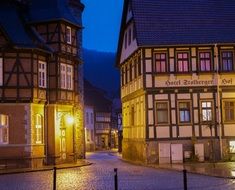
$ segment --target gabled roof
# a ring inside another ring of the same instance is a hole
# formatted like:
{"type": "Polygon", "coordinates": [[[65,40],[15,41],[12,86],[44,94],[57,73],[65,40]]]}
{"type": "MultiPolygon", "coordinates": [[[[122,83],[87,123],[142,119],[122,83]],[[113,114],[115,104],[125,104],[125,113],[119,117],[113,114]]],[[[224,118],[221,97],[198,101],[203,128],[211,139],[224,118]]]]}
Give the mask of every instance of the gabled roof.
{"type": "MultiPolygon", "coordinates": [[[[32,0],[29,4],[29,11],[30,13],[29,22],[36,23],[41,22],[45,22],[57,20],[65,20],[65,21],[78,26],[82,26],[82,22],[81,17],[76,17],[74,13],[73,15],[71,8],[69,6],[69,1],[67,0],[32,0]]],[[[79,0],[77,0],[81,11],[83,10],[84,6],[85,5],[81,4],[79,0]]]]}
{"type": "Polygon", "coordinates": [[[227,0],[220,1],[216,0],[165,0],[130,0],[136,26],[137,38],[139,46],[162,45],[194,44],[223,43],[231,43],[235,42],[235,1],[227,0]]]}
{"type": "Polygon", "coordinates": [[[17,5],[10,0],[1,0],[0,5],[0,24],[1,28],[8,38],[15,46],[29,48],[36,48],[36,46],[33,42],[28,33],[26,30],[24,21],[22,19],[19,15],[19,11],[17,5]]]}
{"type": "MultiPolygon", "coordinates": [[[[235,0],[225,0],[221,1],[215,0],[145,0],[125,0],[122,19],[120,38],[119,39],[118,54],[120,57],[122,39],[123,39],[126,22],[126,18],[129,4],[132,11],[133,19],[136,29],[137,43],[138,47],[143,46],[181,45],[196,44],[203,44],[226,43],[235,43],[235,0]]],[[[117,63],[118,65],[118,58],[117,63]]]]}
{"type": "Polygon", "coordinates": [[[107,98],[104,91],[103,90],[96,87],[91,84],[88,80],[84,79],[84,97],[85,105],[88,106],[93,106],[94,110],[98,112],[111,112],[112,101],[107,98]]]}

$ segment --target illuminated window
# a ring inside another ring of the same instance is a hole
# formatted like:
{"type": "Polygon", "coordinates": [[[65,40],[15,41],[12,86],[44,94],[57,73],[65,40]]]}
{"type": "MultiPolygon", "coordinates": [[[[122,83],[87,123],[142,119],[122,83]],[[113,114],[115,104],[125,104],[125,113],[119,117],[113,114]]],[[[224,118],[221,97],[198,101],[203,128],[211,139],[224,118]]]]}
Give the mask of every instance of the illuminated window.
{"type": "Polygon", "coordinates": [[[224,101],[224,118],[225,122],[231,122],[235,121],[235,101],[224,101]]]}
{"type": "Polygon", "coordinates": [[[233,51],[223,51],[222,54],[222,71],[232,71],[233,69],[233,51]]]}
{"type": "Polygon", "coordinates": [[[229,147],[230,153],[235,153],[235,141],[229,141],[229,147]]]}
{"type": "Polygon", "coordinates": [[[47,84],[46,86],[46,80],[47,82],[46,78],[47,80],[46,76],[47,78],[46,69],[46,62],[39,61],[39,87],[46,88],[47,84]]]}
{"type": "Polygon", "coordinates": [[[189,123],[191,121],[190,110],[190,102],[179,102],[178,107],[179,105],[179,122],[182,123],[189,123]]]}
{"type": "Polygon", "coordinates": [[[166,72],[167,70],[167,54],[165,53],[156,53],[155,56],[155,66],[156,72],[166,72]]]}
{"type": "Polygon", "coordinates": [[[0,114],[0,144],[8,144],[9,142],[9,119],[8,115],[0,114]]]}
{"type": "Polygon", "coordinates": [[[69,44],[71,44],[72,40],[71,42],[71,27],[67,26],[66,29],[66,42],[69,44]]]}
{"type": "Polygon", "coordinates": [[[36,144],[41,144],[42,142],[42,116],[38,114],[35,116],[35,122],[36,134],[36,138],[35,140],[36,144]]]}
{"type": "Polygon", "coordinates": [[[211,53],[209,52],[200,52],[199,55],[199,59],[200,71],[210,71],[211,69],[211,53]]]}
{"type": "Polygon", "coordinates": [[[67,65],[67,73],[66,77],[67,83],[67,89],[72,90],[73,88],[73,81],[72,83],[73,79],[73,67],[71,65],[67,65]]]}
{"type": "Polygon", "coordinates": [[[210,101],[202,101],[201,104],[201,108],[202,120],[203,122],[212,121],[212,102],[210,101]]]}
{"type": "Polygon", "coordinates": [[[168,102],[157,102],[156,105],[156,123],[159,124],[167,124],[169,122],[168,119],[168,102]]]}
{"type": "Polygon", "coordinates": [[[60,78],[61,84],[61,88],[64,89],[72,90],[73,88],[73,67],[70,65],[62,64],[61,63],[60,68],[61,76],[60,74],[61,80],[60,78]]]}
{"type": "Polygon", "coordinates": [[[3,84],[3,60],[4,59],[0,58],[0,86],[4,85],[3,84]]]}
{"type": "Polygon", "coordinates": [[[177,53],[177,60],[178,72],[188,72],[189,70],[189,57],[187,52],[179,52],[181,53],[177,53]]]}

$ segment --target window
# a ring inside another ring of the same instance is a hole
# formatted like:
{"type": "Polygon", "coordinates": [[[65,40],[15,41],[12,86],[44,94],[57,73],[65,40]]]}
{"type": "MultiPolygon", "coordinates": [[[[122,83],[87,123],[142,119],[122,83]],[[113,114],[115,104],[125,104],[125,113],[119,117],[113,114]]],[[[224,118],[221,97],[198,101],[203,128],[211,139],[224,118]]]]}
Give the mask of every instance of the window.
{"type": "Polygon", "coordinates": [[[70,65],[62,64],[61,63],[60,68],[61,76],[60,74],[61,80],[61,88],[64,89],[72,90],[73,88],[73,67],[70,65]]]}
{"type": "Polygon", "coordinates": [[[42,142],[42,116],[39,114],[37,114],[35,120],[36,135],[36,139],[35,140],[36,144],[41,144],[42,142]]]}
{"type": "Polygon", "coordinates": [[[67,89],[72,90],[73,88],[73,81],[72,83],[73,79],[73,67],[71,65],[67,65],[67,73],[66,77],[67,83],[67,89]]]}
{"type": "Polygon", "coordinates": [[[3,84],[3,60],[4,59],[0,58],[0,86],[4,85],[3,84]]]}
{"type": "Polygon", "coordinates": [[[132,65],[133,67],[132,63],[132,61],[129,66],[129,74],[130,80],[129,81],[131,82],[133,78],[132,75],[132,65]]]}
{"type": "Polygon", "coordinates": [[[0,144],[8,144],[9,142],[9,119],[8,115],[0,114],[0,144]]]}
{"type": "Polygon", "coordinates": [[[213,121],[212,120],[212,102],[210,101],[202,101],[201,104],[201,118],[203,122],[213,121]]]}
{"type": "Polygon", "coordinates": [[[138,62],[137,58],[135,58],[134,61],[134,78],[137,78],[138,70],[138,66],[137,68],[138,62]]]}
{"type": "Polygon", "coordinates": [[[223,51],[222,54],[222,71],[232,71],[233,69],[233,52],[231,51],[223,51]]]}
{"type": "Polygon", "coordinates": [[[67,26],[66,29],[66,42],[69,44],[71,44],[72,40],[71,42],[71,27],[67,26]]]}
{"type": "Polygon", "coordinates": [[[47,75],[46,70],[46,62],[39,61],[39,87],[46,88],[47,84],[46,86],[46,79],[47,75]]]}
{"type": "Polygon", "coordinates": [[[189,70],[189,57],[187,52],[180,52],[182,53],[177,53],[177,60],[178,72],[188,72],[189,70]]]}
{"type": "Polygon", "coordinates": [[[138,55],[138,75],[139,77],[142,73],[141,68],[141,57],[142,56],[138,55]]]}
{"type": "Polygon", "coordinates": [[[167,66],[167,58],[166,53],[156,53],[155,56],[155,66],[156,72],[166,72],[167,68],[166,70],[167,66]]]}
{"type": "Polygon", "coordinates": [[[199,61],[200,71],[210,71],[211,69],[211,53],[209,52],[199,52],[199,61]]]}
{"type": "Polygon", "coordinates": [[[179,122],[182,123],[189,123],[191,121],[190,110],[190,102],[179,102],[179,122]]]}
{"type": "Polygon", "coordinates": [[[230,153],[235,153],[235,141],[229,141],[229,147],[230,153]]]}
{"type": "Polygon", "coordinates": [[[235,101],[225,101],[224,104],[224,118],[225,122],[231,122],[235,121],[235,101]]]}
{"type": "Polygon", "coordinates": [[[168,118],[168,102],[157,102],[156,105],[156,123],[159,124],[165,124],[169,123],[168,118]]]}

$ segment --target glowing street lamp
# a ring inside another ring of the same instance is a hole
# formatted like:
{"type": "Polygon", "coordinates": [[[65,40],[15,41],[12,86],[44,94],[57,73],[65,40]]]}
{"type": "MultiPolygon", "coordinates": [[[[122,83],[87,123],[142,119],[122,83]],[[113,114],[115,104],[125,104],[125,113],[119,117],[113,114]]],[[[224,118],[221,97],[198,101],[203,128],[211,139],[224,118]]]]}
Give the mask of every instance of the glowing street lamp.
{"type": "Polygon", "coordinates": [[[72,125],[74,122],[74,117],[70,115],[67,115],[66,119],[66,123],[70,125],[72,125]]]}

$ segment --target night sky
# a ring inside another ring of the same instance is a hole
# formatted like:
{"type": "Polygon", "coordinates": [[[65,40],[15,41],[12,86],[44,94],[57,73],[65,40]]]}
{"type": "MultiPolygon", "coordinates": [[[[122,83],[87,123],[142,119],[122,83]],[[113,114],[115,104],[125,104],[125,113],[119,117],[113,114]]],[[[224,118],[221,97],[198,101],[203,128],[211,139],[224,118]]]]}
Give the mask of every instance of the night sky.
{"type": "Polygon", "coordinates": [[[85,27],[83,31],[83,48],[90,49],[98,51],[116,52],[117,48],[117,44],[118,40],[120,27],[121,17],[123,5],[123,0],[81,0],[85,7],[83,14],[83,26],[85,27]]]}

